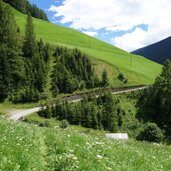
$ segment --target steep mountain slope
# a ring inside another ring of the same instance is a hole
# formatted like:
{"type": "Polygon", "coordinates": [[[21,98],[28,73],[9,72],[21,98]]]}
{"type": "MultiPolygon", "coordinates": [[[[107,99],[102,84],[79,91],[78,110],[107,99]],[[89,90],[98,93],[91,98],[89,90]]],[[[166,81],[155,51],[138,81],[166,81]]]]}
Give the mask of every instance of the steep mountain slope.
{"type": "MultiPolygon", "coordinates": [[[[138,84],[149,84],[153,82],[156,76],[160,73],[161,69],[161,65],[157,64],[139,56],[129,54],[129,53],[122,50],[106,43],[95,38],[93,38],[77,31],[60,26],[38,19],[34,19],[35,30],[37,38],[41,38],[45,41],[54,45],[58,45],[65,46],[70,48],[74,48],[76,47],[80,49],[91,57],[96,64],[98,63],[97,60],[103,61],[103,65],[97,66],[99,70],[98,74],[101,75],[101,70],[102,72],[103,67],[110,66],[111,74],[111,79],[115,79],[120,72],[124,73],[128,79],[128,83],[131,85],[138,84]]],[[[15,10],[14,11],[17,23],[20,27],[21,33],[24,33],[26,21],[26,15],[24,15],[15,10]]]]}
{"type": "Polygon", "coordinates": [[[171,59],[171,37],[169,37],[161,41],[145,47],[134,51],[131,53],[139,55],[146,57],[146,58],[151,60],[160,64],[163,64],[166,59],[171,59]]]}

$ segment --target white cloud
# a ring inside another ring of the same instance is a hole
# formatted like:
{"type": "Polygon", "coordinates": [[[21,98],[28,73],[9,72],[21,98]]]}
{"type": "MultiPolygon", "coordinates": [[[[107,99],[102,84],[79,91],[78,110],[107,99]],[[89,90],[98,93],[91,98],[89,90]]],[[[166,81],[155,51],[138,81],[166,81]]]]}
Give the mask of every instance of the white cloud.
{"type": "Polygon", "coordinates": [[[117,38],[111,39],[113,40],[111,41],[116,43],[116,46],[123,48],[121,49],[126,49],[127,51],[131,51],[135,49],[139,49],[137,48],[145,46],[144,40],[148,33],[143,30],[139,28],[136,28],[134,32],[130,33],[126,33],[126,34],[120,37],[115,37],[117,38]]]}
{"type": "MultiPolygon", "coordinates": [[[[130,6],[134,6],[136,3],[130,0],[128,0],[131,4],[125,3],[123,2],[127,0],[119,1],[121,0],[109,0],[105,1],[93,0],[65,0],[61,6],[56,6],[52,5],[49,9],[50,11],[55,12],[56,12],[55,16],[57,17],[62,16],[61,23],[73,22],[72,23],[71,27],[72,27],[76,29],[92,29],[90,28],[98,29],[105,28],[113,30],[113,26],[125,27],[129,29],[133,28],[134,26],[142,23],[142,19],[135,15],[130,6]],[[134,20],[130,20],[130,17],[134,17],[134,20]]],[[[138,9],[133,11],[138,12],[138,9]]]]}
{"type": "Polygon", "coordinates": [[[96,30],[104,28],[108,31],[116,32],[117,31],[129,31],[138,25],[143,24],[148,25],[148,31],[144,31],[140,29],[136,28],[132,33],[127,33],[123,36],[114,38],[113,42],[115,45],[125,49],[126,50],[133,50],[142,46],[158,41],[171,35],[171,4],[170,0],[157,0],[153,1],[145,0],[108,0],[104,1],[98,0],[64,0],[62,5],[57,7],[52,5],[49,10],[54,12],[56,17],[62,16],[61,23],[66,24],[64,23],[72,22],[71,27],[79,30],[84,29],[89,30],[93,29],[96,30]]]}
{"type": "Polygon", "coordinates": [[[96,37],[94,36],[98,35],[98,32],[90,31],[81,31],[84,33],[92,37],[96,37]]]}

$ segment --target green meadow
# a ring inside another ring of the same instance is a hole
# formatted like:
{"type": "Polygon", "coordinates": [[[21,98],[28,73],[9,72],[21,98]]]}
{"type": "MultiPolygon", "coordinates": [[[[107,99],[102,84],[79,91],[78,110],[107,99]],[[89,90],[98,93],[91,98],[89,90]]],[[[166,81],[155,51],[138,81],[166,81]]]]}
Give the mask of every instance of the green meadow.
{"type": "MultiPolygon", "coordinates": [[[[91,108],[91,104],[85,105],[92,114],[94,110],[97,118],[98,109],[101,114],[109,112],[110,114],[117,111],[119,118],[122,123],[118,132],[128,133],[130,139],[119,141],[105,138],[106,131],[102,129],[97,130],[80,126],[82,124],[74,125],[70,125],[66,122],[60,121],[59,114],[52,117],[43,118],[37,112],[26,117],[23,117],[21,121],[14,122],[7,118],[13,110],[24,110],[45,104],[43,100],[36,103],[14,104],[7,99],[2,103],[0,103],[0,171],[97,171],[171,171],[171,146],[167,145],[165,140],[161,144],[157,143],[140,142],[133,139],[138,132],[141,124],[136,117],[138,108],[136,98],[141,92],[118,95],[115,101],[106,96],[106,106],[102,106],[103,98],[97,107],[98,102],[94,100],[93,106],[95,103],[97,108],[91,108]],[[118,105],[118,108],[109,110],[109,106],[118,105]],[[67,123],[67,126],[63,125],[67,123]]],[[[111,86],[124,86],[124,83],[117,79],[118,75],[122,73],[128,80],[126,86],[140,84],[152,84],[161,71],[162,66],[140,56],[133,55],[123,50],[75,30],[66,28],[55,24],[34,18],[33,20],[37,39],[41,39],[53,46],[63,46],[69,48],[77,48],[88,55],[95,69],[96,74],[100,77],[105,67],[107,69],[110,83],[111,86]]],[[[51,76],[56,62],[55,57],[50,56],[49,69],[47,76],[47,84],[45,88],[45,92],[49,98],[50,103],[53,98],[50,91],[52,79],[51,76]]],[[[20,29],[21,35],[24,36],[26,21],[27,16],[13,9],[17,23],[20,29]]],[[[86,92],[90,90],[83,89],[73,93],[86,92]]],[[[104,115],[110,122],[115,116],[109,118],[104,115]]],[[[60,94],[59,98],[65,95],[60,94]]],[[[77,108],[80,112],[82,108],[77,108]]]]}
{"type": "MultiPolygon", "coordinates": [[[[153,83],[155,79],[159,74],[161,70],[161,65],[148,60],[140,56],[132,55],[129,53],[102,41],[84,34],[80,32],[57,25],[52,23],[37,19],[34,19],[35,32],[38,39],[42,38],[44,41],[49,43],[53,45],[57,45],[64,46],[70,48],[76,48],[76,47],[80,49],[84,52],[89,55],[89,57],[93,60],[97,74],[100,76],[102,72],[103,68],[107,68],[109,70],[110,82],[112,82],[112,85],[115,86],[119,85],[116,80],[117,76],[121,71],[128,79],[128,85],[143,84],[149,84],[153,83]]],[[[14,10],[16,21],[20,28],[22,34],[24,35],[25,26],[26,24],[26,15],[19,13],[18,11],[14,10]]]]}
{"type": "Polygon", "coordinates": [[[49,171],[53,170],[68,171],[76,171],[87,170],[92,171],[99,170],[97,171],[112,170],[125,170],[130,171],[134,170],[138,171],[147,170],[162,171],[167,171],[171,170],[171,148],[168,146],[157,144],[152,144],[136,142],[132,140],[126,141],[114,141],[105,138],[103,134],[97,133],[93,135],[83,132],[79,132],[71,128],[62,129],[57,126],[54,128],[42,128],[31,124],[19,123],[8,121],[0,117],[0,129],[1,127],[0,136],[0,170],[30,171],[28,170],[42,171],[44,170],[49,171]]]}

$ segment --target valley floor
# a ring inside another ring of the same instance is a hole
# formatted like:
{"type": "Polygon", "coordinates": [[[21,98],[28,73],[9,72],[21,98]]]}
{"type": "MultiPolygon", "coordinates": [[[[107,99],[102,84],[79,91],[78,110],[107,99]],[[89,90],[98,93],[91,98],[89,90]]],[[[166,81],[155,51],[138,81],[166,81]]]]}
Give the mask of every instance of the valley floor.
{"type": "MultiPolygon", "coordinates": [[[[5,114],[11,118],[9,119],[15,120],[19,120],[21,118],[31,114],[37,112],[41,110],[41,107],[37,107],[41,105],[36,104],[13,104],[9,102],[5,102],[7,103],[0,103],[0,112],[5,114]]],[[[111,89],[113,95],[114,94],[120,94],[132,92],[145,89],[147,86],[142,85],[138,85],[136,86],[124,87],[111,89]]],[[[84,94],[86,94],[90,93],[88,90],[87,92],[83,92],[80,94],[70,95],[66,97],[65,96],[62,98],[70,102],[77,102],[83,99],[84,94]]],[[[98,97],[98,94],[95,95],[98,97]]],[[[98,92],[98,88],[96,91],[98,92]]],[[[102,90],[104,91],[103,88],[102,90]]],[[[95,91],[94,93],[96,93],[95,91]]],[[[99,90],[100,92],[100,89],[99,90]]]]}

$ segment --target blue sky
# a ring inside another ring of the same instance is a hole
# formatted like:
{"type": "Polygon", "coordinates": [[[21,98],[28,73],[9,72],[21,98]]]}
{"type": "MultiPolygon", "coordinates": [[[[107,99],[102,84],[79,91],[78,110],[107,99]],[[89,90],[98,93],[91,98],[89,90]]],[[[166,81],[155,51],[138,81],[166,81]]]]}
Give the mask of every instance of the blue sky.
{"type": "Polygon", "coordinates": [[[50,21],[54,23],[58,24],[78,30],[114,45],[123,49],[130,51],[134,50],[158,41],[167,37],[171,35],[171,23],[170,25],[171,11],[170,13],[171,5],[170,0],[155,0],[155,6],[153,1],[145,0],[107,0],[105,1],[97,0],[38,0],[29,0],[30,2],[35,4],[46,12],[50,21]]]}

